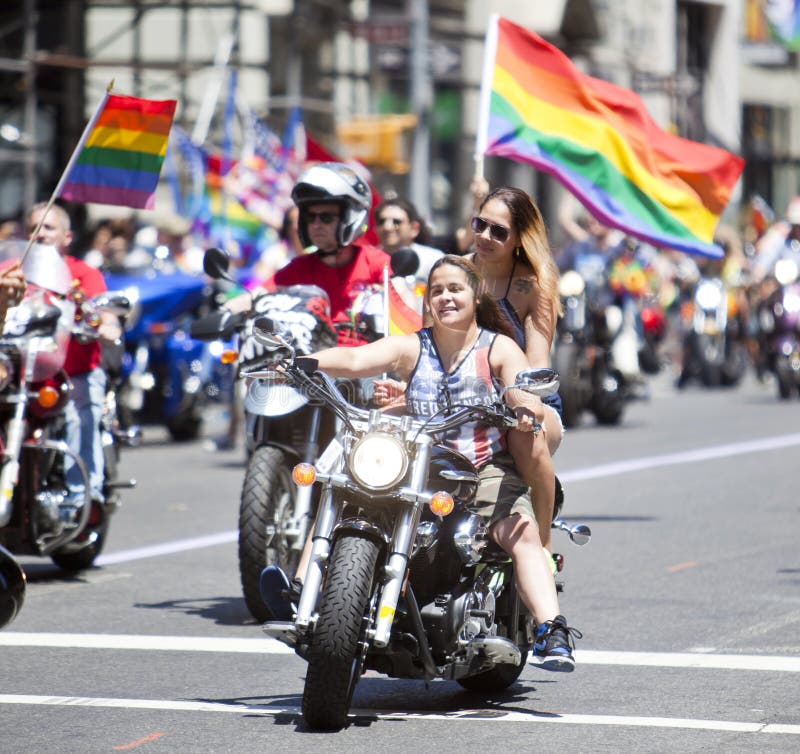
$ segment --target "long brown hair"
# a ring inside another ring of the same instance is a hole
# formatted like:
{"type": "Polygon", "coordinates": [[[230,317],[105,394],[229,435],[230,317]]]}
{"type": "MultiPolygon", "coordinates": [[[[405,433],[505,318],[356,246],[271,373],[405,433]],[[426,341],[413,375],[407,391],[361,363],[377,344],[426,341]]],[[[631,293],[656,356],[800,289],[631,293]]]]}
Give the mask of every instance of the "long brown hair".
{"type": "Polygon", "coordinates": [[[507,317],[502,311],[493,295],[488,290],[484,278],[476,266],[470,261],[463,257],[448,254],[441,257],[433,264],[429,274],[426,293],[426,307],[430,305],[430,281],[435,270],[446,264],[462,270],[466,275],[475,298],[476,306],[476,321],[479,327],[508,336],[513,339],[513,329],[507,317]]]}
{"type": "Polygon", "coordinates": [[[517,188],[504,186],[491,191],[481,203],[480,210],[491,200],[498,200],[508,208],[511,217],[512,229],[519,235],[520,245],[514,252],[524,257],[531,267],[537,279],[540,293],[539,309],[542,315],[549,319],[550,331],[554,333],[556,320],[563,312],[558,290],[559,273],[550,249],[543,217],[537,206],[526,192],[517,188]]]}

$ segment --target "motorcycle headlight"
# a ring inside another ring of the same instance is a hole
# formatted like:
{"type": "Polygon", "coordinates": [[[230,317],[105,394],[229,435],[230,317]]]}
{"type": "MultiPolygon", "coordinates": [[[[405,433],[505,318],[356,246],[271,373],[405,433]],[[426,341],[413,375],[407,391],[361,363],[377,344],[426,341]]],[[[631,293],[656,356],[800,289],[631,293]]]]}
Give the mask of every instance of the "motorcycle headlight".
{"type": "Polygon", "coordinates": [[[14,368],[11,359],[4,353],[0,352],[0,391],[4,390],[8,385],[12,379],[14,374],[14,368]]]}
{"type": "Polygon", "coordinates": [[[716,309],[720,302],[722,294],[721,289],[713,283],[705,282],[699,285],[695,295],[695,299],[702,309],[707,310],[712,309],[716,309]]]}
{"type": "Polygon", "coordinates": [[[376,490],[386,490],[397,484],[404,477],[408,464],[408,457],[404,447],[398,439],[386,433],[376,432],[366,434],[355,445],[350,455],[349,462],[350,471],[360,486],[376,490]]]}
{"type": "Polygon", "coordinates": [[[795,281],[798,277],[799,272],[797,262],[793,259],[781,259],[775,263],[774,274],[780,285],[787,285],[795,281]]]}
{"type": "Polygon", "coordinates": [[[558,289],[560,295],[565,298],[572,296],[579,296],[584,292],[585,286],[585,282],[579,273],[573,270],[571,270],[562,274],[559,280],[558,289]]]}

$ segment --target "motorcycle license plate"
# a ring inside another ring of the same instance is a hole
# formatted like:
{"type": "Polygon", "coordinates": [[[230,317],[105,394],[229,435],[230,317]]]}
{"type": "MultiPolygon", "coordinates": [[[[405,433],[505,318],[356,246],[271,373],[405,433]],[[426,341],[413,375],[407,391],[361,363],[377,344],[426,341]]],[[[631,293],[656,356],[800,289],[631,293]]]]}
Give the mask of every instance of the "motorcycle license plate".
{"type": "Polygon", "coordinates": [[[337,465],[343,454],[343,445],[334,437],[328,445],[318,459],[315,465],[318,471],[325,473],[330,473],[337,465]]]}

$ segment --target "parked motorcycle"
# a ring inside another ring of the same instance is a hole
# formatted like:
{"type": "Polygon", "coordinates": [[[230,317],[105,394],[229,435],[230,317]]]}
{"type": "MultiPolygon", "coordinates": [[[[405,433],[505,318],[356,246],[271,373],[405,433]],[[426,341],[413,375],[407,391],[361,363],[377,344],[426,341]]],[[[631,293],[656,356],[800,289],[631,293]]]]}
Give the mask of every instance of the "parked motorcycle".
{"type": "Polygon", "coordinates": [[[776,284],[773,291],[759,307],[758,318],[761,340],[767,367],[776,376],[779,398],[788,399],[796,392],[800,393],[800,272],[797,262],[793,259],[781,259],[776,263],[774,273],[776,284]]]}
{"type": "Polygon", "coordinates": [[[115,433],[112,396],[108,396],[104,413],[104,449],[108,460],[104,485],[105,503],[90,500],[88,475],[82,461],[60,438],[63,427],[63,411],[71,392],[70,380],[62,368],[70,336],[85,339],[95,338],[102,310],[123,316],[129,309],[129,301],[120,293],[104,293],[76,304],[70,293],[71,276],[65,263],[54,247],[32,247],[23,267],[29,288],[21,304],[9,311],[0,343],[0,439],[2,446],[0,477],[0,545],[17,554],[47,555],[58,565],[71,571],[90,567],[103,548],[118,489],[136,484],[114,478],[120,437],[115,433]],[[71,457],[82,475],[87,492],[84,503],[76,509],[62,506],[67,497],[64,469],[64,458],[71,457]]]}
{"type": "Polygon", "coordinates": [[[739,314],[737,299],[733,291],[728,288],[718,276],[702,276],[697,280],[690,298],[681,308],[681,317],[684,330],[683,343],[683,361],[677,387],[683,387],[690,379],[697,379],[706,387],[737,385],[746,370],[747,358],[744,337],[744,324],[739,314]]]}
{"type": "MultiPolygon", "coordinates": [[[[293,620],[266,623],[264,632],[290,645],[308,664],[302,708],[306,723],[313,729],[338,729],[345,725],[357,679],[368,669],[394,677],[453,680],[473,691],[492,692],[511,686],[521,673],[534,639],[533,623],[517,593],[510,557],[490,544],[485,520],[467,510],[480,482],[474,466],[459,454],[437,446],[437,437],[475,419],[510,428],[516,422],[503,406],[462,406],[444,418],[423,420],[360,408],[347,401],[330,378],[317,370],[314,358],[297,356],[287,341],[272,331],[272,322],[259,318],[253,332],[264,345],[289,349],[291,356],[282,363],[280,378],[332,412],[340,422],[336,436],[314,464],[299,464],[293,471],[294,481],[302,488],[322,483],[310,560],[293,620]]],[[[557,390],[557,376],[550,370],[529,370],[520,374],[514,387],[542,396],[557,390]]],[[[554,525],[569,532],[574,542],[585,543],[591,535],[587,526],[555,521],[554,525]]],[[[275,376],[272,370],[250,373],[250,380],[275,376]]]]}
{"type": "Polygon", "coordinates": [[[614,364],[611,348],[614,337],[622,330],[623,320],[622,311],[617,307],[604,305],[594,296],[590,296],[583,277],[573,269],[560,275],[559,290],[565,315],[558,321],[552,361],[555,370],[560,376],[560,394],[562,401],[562,417],[566,427],[577,426],[584,411],[593,412],[599,424],[610,425],[620,423],[623,414],[625,380],[614,364]]]}

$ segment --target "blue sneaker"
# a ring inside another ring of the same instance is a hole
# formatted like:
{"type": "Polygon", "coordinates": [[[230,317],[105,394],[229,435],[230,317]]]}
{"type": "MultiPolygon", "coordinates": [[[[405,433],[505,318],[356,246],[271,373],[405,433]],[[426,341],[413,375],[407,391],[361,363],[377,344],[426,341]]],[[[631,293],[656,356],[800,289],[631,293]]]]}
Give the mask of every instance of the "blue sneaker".
{"type": "Polygon", "coordinates": [[[543,669],[558,672],[572,672],[575,666],[575,662],[572,652],[574,645],[574,640],[582,638],[582,634],[579,630],[569,627],[564,616],[558,615],[552,620],[538,626],[530,662],[543,669]]]}

